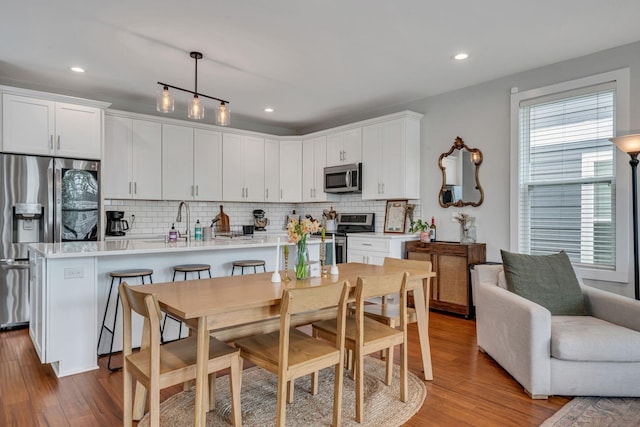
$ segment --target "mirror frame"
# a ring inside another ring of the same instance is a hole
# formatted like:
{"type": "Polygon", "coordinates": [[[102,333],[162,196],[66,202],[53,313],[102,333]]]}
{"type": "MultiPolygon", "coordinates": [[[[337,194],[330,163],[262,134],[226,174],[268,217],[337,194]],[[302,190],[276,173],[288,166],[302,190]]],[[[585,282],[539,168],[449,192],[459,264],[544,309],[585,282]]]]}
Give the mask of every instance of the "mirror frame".
{"type": "Polygon", "coordinates": [[[438,162],[442,175],[442,185],[438,197],[438,201],[441,207],[447,208],[450,207],[460,207],[469,206],[476,207],[482,205],[484,198],[484,192],[479,180],[479,168],[483,160],[482,152],[477,148],[469,148],[459,136],[457,136],[449,151],[440,155],[438,162]],[[464,149],[471,153],[471,157],[475,166],[475,182],[477,190],[480,192],[480,199],[476,202],[466,202],[461,199],[453,202],[443,203],[443,195],[446,188],[446,175],[445,168],[442,163],[442,160],[452,154],[456,150],[461,150],[464,149]]]}

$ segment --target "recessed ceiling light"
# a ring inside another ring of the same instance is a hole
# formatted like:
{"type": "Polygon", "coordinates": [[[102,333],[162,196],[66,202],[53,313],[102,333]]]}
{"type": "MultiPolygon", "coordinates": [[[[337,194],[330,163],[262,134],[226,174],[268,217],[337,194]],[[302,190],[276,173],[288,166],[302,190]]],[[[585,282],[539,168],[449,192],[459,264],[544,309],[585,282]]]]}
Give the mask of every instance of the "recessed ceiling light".
{"type": "Polygon", "coordinates": [[[453,56],[452,55],[452,59],[457,60],[463,60],[467,59],[469,55],[466,53],[462,52],[457,54],[453,56]]]}
{"type": "Polygon", "coordinates": [[[71,70],[77,73],[84,73],[85,71],[84,69],[80,67],[75,66],[70,68],[72,69],[71,70]]]}
{"type": "Polygon", "coordinates": [[[264,110],[265,112],[270,113],[274,112],[274,109],[271,107],[268,107],[264,108],[264,110]]]}

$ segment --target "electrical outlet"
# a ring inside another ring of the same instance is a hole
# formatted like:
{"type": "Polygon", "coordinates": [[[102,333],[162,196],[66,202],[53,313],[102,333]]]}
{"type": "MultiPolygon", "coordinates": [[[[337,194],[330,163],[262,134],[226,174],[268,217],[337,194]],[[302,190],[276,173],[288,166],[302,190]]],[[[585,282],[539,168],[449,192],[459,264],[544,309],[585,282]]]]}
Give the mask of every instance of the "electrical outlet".
{"type": "Polygon", "coordinates": [[[83,268],[77,267],[68,267],[64,269],[64,278],[67,279],[72,279],[83,278],[84,276],[84,272],[83,268]]]}

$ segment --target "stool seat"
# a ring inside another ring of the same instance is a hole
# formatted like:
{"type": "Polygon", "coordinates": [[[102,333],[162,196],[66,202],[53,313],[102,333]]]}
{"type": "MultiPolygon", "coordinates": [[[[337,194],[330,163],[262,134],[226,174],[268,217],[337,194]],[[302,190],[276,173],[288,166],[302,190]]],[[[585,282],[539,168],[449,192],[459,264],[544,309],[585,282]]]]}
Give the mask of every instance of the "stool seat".
{"type": "Polygon", "coordinates": [[[115,278],[140,277],[154,274],[152,269],[128,269],[124,270],[113,271],[109,273],[110,277],[115,278]]]}
{"type": "Polygon", "coordinates": [[[237,260],[232,263],[232,275],[234,274],[235,268],[241,268],[242,275],[244,272],[244,268],[253,267],[255,273],[257,272],[256,267],[261,266],[266,273],[266,266],[264,260],[253,260],[237,260]]]}
{"type": "Polygon", "coordinates": [[[181,265],[177,265],[173,267],[174,270],[178,272],[192,272],[205,271],[210,270],[211,266],[207,264],[185,264],[181,265]]]}
{"type": "Polygon", "coordinates": [[[262,266],[266,265],[264,260],[239,260],[233,262],[233,266],[238,267],[253,267],[262,266]]]}

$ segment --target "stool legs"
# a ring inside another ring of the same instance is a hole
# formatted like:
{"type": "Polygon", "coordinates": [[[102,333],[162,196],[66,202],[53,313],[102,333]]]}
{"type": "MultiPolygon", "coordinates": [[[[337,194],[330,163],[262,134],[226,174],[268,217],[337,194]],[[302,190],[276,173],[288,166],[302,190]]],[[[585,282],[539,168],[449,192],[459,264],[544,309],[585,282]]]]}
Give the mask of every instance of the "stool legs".
{"type": "MultiPolygon", "coordinates": [[[[108,295],[105,310],[103,317],[102,327],[100,333],[98,341],[98,351],[103,333],[105,329],[111,333],[110,347],[109,350],[108,362],[107,366],[110,371],[114,372],[119,370],[123,367],[111,367],[111,361],[113,353],[113,347],[115,336],[115,330],[117,319],[119,305],[120,299],[119,292],[117,295],[115,305],[115,309],[113,321],[111,329],[106,326],[106,318],[111,298],[111,294],[115,278],[116,277],[112,277],[108,295]]],[[[145,276],[140,276],[143,285],[145,276]]],[[[153,283],[151,274],[149,276],[150,283],[153,283]]],[[[119,284],[123,281],[121,276],[119,279],[119,284]]]]}

